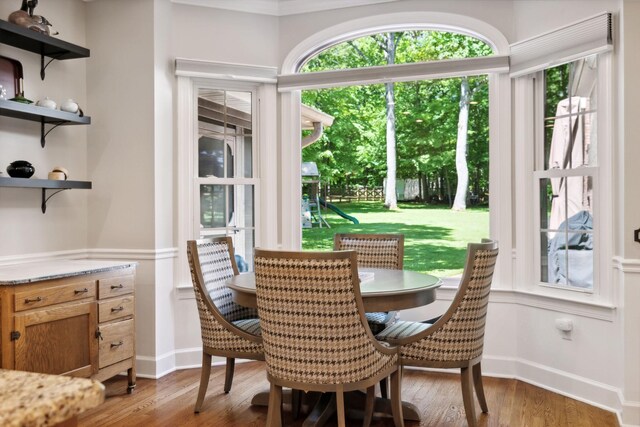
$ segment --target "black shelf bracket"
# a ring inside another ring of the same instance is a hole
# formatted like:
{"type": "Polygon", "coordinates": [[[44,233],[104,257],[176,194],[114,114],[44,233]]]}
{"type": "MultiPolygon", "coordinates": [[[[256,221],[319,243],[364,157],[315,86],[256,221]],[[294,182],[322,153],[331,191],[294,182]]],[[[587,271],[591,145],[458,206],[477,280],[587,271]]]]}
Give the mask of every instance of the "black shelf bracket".
{"type": "Polygon", "coordinates": [[[69,121],[61,121],[54,124],[49,130],[45,132],[45,123],[46,125],[44,118],[42,118],[41,121],[41,147],[44,148],[46,143],[46,136],[53,130],[57,127],[63,125],[67,123],[69,123],[69,121]]]}
{"type": "Polygon", "coordinates": [[[46,189],[42,187],[42,200],[41,209],[43,214],[47,213],[46,212],[46,204],[49,199],[55,195],[63,191],[68,190],[70,189],[68,188],[60,189],[51,193],[47,198],[46,195],[46,189]]]}
{"type": "Polygon", "coordinates": [[[41,53],[41,69],[40,74],[41,80],[45,81],[45,71],[48,66],[52,62],[56,59],[57,59],[57,56],[51,56],[51,58],[45,65],[45,55],[41,53]]]}

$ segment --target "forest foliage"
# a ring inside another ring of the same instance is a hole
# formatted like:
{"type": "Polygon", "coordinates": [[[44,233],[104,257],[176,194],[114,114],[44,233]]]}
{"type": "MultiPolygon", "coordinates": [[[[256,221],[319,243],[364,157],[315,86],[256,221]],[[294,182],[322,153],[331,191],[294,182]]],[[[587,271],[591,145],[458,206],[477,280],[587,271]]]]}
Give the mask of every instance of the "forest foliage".
{"type": "MultiPolygon", "coordinates": [[[[316,162],[324,182],[334,186],[355,185],[381,186],[386,173],[385,102],[385,84],[373,84],[306,91],[302,92],[302,102],[334,117],[334,124],[326,129],[321,139],[303,150],[303,160],[316,162]]],[[[433,195],[442,199],[456,189],[456,141],[460,106],[461,78],[444,79],[395,83],[396,144],[397,178],[402,179],[420,178],[433,195]]],[[[462,34],[433,31],[406,31],[396,34],[397,46],[395,64],[492,55],[492,49],[482,41],[462,34]]],[[[467,159],[470,193],[483,195],[488,192],[489,153],[488,82],[487,76],[467,76],[470,92],[467,143],[467,159]]],[[[313,57],[303,67],[300,72],[308,72],[385,65],[386,61],[380,39],[382,35],[370,35],[332,46],[313,57]]]]}

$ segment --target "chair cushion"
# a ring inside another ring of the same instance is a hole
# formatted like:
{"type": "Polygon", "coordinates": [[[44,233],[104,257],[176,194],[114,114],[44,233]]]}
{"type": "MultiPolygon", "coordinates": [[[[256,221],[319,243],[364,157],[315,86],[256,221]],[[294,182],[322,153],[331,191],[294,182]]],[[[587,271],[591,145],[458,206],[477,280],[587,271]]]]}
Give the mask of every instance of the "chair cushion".
{"type": "Polygon", "coordinates": [[[431,324],[418,322],[402,321],[398,321],[388,327],[376,335],[376,339],[383,341],[391,341],[412,336],[425,330],[432,326],[431,324]]]}
{"type": "Polygon", "coordinates": [[[245,319],[234,321],[231,323],[240,329],[246,332],[257,336],[261,336],[261,331],[259,319],[253,318],[249,319],[245,319]]]}
{"type": "Polygon", "coordinates": [[[368,324],[373,334],[375,335],[381,332],[386,328],[395,323],[397,319],[397,311],[392,311],[390,312],[381,312],[365,313],[365,316],[368,322],[368,324]]]}

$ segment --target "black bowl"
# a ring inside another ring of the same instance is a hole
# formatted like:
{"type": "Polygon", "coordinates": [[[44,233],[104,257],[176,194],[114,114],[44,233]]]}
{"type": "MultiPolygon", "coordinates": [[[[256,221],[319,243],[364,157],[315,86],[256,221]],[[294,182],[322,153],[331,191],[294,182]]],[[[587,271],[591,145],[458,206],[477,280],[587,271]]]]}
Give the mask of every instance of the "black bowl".
{"type": "Polygon", "coordinates": [[[10,177],[21,178],[27,178],[31,177],[34,173],[35,169],[32,164],[27,161],[22,160],[18,160],[9,164],[6,170],[10,177]]]}

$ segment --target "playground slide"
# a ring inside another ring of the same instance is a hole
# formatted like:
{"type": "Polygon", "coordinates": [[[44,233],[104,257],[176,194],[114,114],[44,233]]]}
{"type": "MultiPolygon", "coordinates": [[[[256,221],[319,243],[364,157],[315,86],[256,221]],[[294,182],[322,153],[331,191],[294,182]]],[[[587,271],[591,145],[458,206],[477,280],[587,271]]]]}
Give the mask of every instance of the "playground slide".
{"type": "Polygon", "coordinates": [[[323,206],[330,209],[340,216],[352,222],[357,225],[359,223],[358,219],[345,213],[337,207],[331,203],[327,203],[324,198],[320,197],[319,198],[319,203],[323,206]]]}

